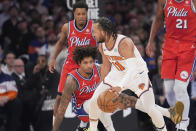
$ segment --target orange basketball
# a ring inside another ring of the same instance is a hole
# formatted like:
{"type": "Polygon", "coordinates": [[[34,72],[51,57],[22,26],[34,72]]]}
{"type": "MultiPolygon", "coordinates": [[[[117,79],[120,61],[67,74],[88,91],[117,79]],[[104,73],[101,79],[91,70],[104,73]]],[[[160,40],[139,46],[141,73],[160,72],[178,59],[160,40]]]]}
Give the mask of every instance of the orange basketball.
{"type": "Polygon", "coordinates": [[[98,99],[97,100],[98,105],[100,109],[104,112],[111,113],[113,112],[118,108],[119,102],[118,100],[115,100],[115,98],[119,97],[113,92],[107,90],[105,91],[99,95],[98,99]]]}

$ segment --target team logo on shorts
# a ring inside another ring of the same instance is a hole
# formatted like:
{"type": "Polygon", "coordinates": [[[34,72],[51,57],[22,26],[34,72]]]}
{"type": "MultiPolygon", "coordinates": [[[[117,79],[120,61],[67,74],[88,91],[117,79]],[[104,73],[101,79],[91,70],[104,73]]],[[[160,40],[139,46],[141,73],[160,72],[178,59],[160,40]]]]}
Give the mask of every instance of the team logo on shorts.
{"type": "Polygon", "coordinates": [[[145,85],[146,84],[142,83],[140,85],[139,83],[139,87],[142,91],[144,89],[145,85]]]}
{"type": "Polygon", "coordinates": [[[188,77],[188,72],[187,71],[183,71],[180,73],[180,77],[183,79],[187,79],[188,77]]]}

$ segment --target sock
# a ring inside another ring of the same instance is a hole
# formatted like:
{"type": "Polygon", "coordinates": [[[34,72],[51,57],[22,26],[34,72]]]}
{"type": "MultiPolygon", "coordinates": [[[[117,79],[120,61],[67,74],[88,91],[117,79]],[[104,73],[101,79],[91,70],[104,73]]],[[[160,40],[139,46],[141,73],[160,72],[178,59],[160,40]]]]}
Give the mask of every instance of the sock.
{"type": "Polygon", "coordinates": [[[167,101],[170,106],[174,106],[176,102],[175,94],[174,90],[174,86],[175,80],[171,79],[164,79],[164,87],[166,95],[167,101]]]}
{"type": "MultiPolygon", "coordinates": [[[[177,102],[178,101],[179,101],[183,102],[184,106],[184,110],[182,118],[182,120],[187,120],[190,118],[188,117],[190,106],[190,101],[189,96],[187,90],[188,82],[184,82],[179,80],[175,80],[174,90],[175,92],[177,102]]],[[[183,122],[178,123],[182,126],[180,127],[183,127],[182,129],[187,130],[187,128],[189,124],[188,120],[187,122],[181,121],[183,122]]],[[[182,128],[178,128],[180,129],[182,128]]]]}
{"type": "Polygon", "coordinates": [[[81,121],[80,124],[80,128],[84,128],[87,127],[88,122],[85,122],[81,121]]]}
{"type": "Polygon", "coordinates": [[[90,131],[97,131],[98,120],[96,121],[91,121],[90,119],[90,131]]]}

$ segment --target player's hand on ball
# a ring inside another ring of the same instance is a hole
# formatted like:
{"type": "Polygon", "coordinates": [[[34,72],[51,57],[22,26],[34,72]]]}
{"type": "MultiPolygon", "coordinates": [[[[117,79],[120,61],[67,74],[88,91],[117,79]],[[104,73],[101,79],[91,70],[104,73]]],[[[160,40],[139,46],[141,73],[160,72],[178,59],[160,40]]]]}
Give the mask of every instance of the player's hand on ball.
{"type": "Polygon", "coordinates": [[[115,93],[115,94],[119,95],[122,89],[120,88],[122,87],[112,87],[108,90],[110,91],[115,93]]]}

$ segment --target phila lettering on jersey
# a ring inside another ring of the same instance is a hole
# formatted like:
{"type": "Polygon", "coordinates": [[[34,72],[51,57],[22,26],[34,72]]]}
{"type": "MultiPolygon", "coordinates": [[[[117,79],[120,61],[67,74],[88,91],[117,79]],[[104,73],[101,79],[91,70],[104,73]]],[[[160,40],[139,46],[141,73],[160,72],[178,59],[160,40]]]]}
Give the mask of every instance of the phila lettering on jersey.
{"type": "Polygon", "coordinates": [[[93,69],[93,73],[91,77],[88,79],[84,78],[78,71],[78,69],[75,70],[67,74],[70,75],[77,81],[79,87],[78,90],[75,91],[72,96],[72,102],[76,109],[77,108],[81,107],[81,106],[85,101],[90,99],[94,93],[94,92],[96,89],[100,81],[100,73],[98,67],[95,65],[93,69]]]}
{"type": "Polygon", "coordinates": [[[195,8],[192,0],[182,0],[179,2],[175,0],[166,0],[166,2],[164,6],[165,21],[166,27],[166,33],[165,38],[168,39],[168,38],[181,41],[194,42],[196,42],[196,10],[195,8]]]}
{"type": "Polygon", "coordinates": [[[68,60],[72,60],[73,55],[72,52],[74,51],[75,47],[82,46],[82,47],[89,46],[95,46],[97,45],[92,33],[92,26],[93,22],[92,20],[88,20],[86,26],[81,30],[79,30],[76,26],[76,22],[77,21],[73,20],[69,22],[69,30],[67,40],[68,38],[68,60]]]}

